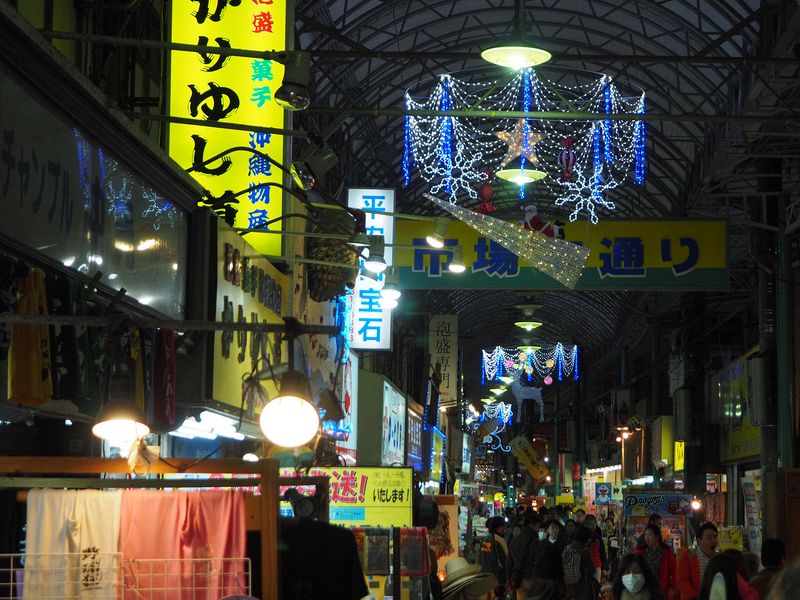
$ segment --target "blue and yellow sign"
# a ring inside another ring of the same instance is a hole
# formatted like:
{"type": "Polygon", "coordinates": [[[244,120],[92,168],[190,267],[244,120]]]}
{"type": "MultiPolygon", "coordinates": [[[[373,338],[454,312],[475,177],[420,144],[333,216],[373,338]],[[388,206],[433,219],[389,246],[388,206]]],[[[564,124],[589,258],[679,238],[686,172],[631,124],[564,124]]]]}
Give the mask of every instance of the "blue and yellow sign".
{"type": "MultiPolygon", "coordinates": [[[[609,220],[588,226],[585,222],[567,224],[564,229],[567,240],[590,248],[592,252],[576,286],[577,290],[722,290],[728,288],[727,222],[722,220],[609,220]]],[[[532,267],[508,250],[483,236],[467,225],[458,221],[451,221],[445,236],[445,247],[441,249],[430,248],[425,239],[432,229],[432,223],[417,221],[397,221],[396,229],[395,265],[402,287],[412,289],[564,289],[560,283],[532,267]],[[467,271],[461,274],[450,273],[447,268],[457,246],[461,246],[467,271]]]]}
{"type": "MultiPolygon", "coordinates": [[[[177,51],[170,54],[169,114],[174,117],[200,119],[219,124],[258,125],[264,127],[284,128],[285,111],[274,102],[274,94],[283,80],[283,66],[277,61],[226,56],[200,51],[194,53],[177,51]]],[[[196,167],[192,173],[196,180],[217,199],[226,191],[243,192],[235,206],[235,227],[246,228],[257,227],[283,214],[282,195],[279,188],[263,185],[267,183],[283,183],[283,173],[263,157],[245,151],[236,151],[206,165],[201,163],[234,146],[246,147],[267,154],[281,165],[284,161],[284,136],[273,134],[174,123],[169,126],[169,155],[183,168],[196,167]]],[[[172,0],[170,41],[212,48],[225,47],[250,50],[284,50],[286,46],[286,0],[172,0]]],[[[247,238],[251,245],[263,254],[281,255],[281,235],[249,234],[247,238]]],[[[280,230],[277,222],[269,229],[280,230]]]]}

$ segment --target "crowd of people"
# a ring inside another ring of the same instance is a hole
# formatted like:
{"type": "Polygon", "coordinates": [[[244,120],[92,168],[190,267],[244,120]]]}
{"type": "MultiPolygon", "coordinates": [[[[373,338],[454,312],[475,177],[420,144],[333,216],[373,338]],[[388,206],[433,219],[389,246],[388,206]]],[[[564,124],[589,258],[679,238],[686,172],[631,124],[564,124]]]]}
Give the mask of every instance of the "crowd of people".
{"type": "Polygon", "coordinates": [[[764,539],[760,556],[729,549],[718,553],[718,530],[712,523],[705,523],[697,527],[695,548],[682,550],[678,555],[663,541],[660,515],[652,514],[644,531],[636,541],[633,552],[624,553],[614,513],[608,513],[601,530],[595,516],[579,509],[572,520],[559,509],[549,508],[538,511],[521,508],[487,520],[488,535],[475,547],[475,562],[497,578],[497,587],[486,596],[486,600],[613,600],[784,600],[800,597],[800,588],[796,584],[800,574],[787,572],[782,575],[785,559],[785,545],[777,539],[764,539]]]}

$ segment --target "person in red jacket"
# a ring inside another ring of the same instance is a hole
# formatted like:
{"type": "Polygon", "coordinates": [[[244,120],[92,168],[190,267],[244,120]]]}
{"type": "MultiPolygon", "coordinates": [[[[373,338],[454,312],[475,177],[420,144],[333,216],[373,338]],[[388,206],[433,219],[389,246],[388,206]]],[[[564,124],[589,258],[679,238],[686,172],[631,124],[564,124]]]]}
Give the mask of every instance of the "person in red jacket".
{"type": "Polygon", "coordinates": [[[673,550],[663,543],[660,528],[651,522],[644,531],[644,537],[646,544],[645,548],[636,547],[636,553],[643,555],[650,568],[657,577],[661,591],[667,600],[677,599],[680,595],[677,586],[677,563],[673,550]]]}
{"type": "Polygon", "coordinates": [[[681,600],[694,600],[699,596],[705,568],[711,558],[715,555],[718,544],[718,532],[716,526],[712,523],[707,522],[700,525],[696,532],[696,539],[697,549],[692,551],[686,550],[682,552],[678,560],[677,577],[677,583],[681,600]]]}

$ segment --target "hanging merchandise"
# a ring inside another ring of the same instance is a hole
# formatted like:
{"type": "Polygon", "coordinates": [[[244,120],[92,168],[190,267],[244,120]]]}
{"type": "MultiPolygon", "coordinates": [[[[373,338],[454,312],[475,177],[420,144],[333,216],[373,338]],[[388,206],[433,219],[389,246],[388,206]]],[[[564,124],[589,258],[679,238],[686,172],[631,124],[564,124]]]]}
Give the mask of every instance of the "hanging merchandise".
{"type": "MultiPolygon", "coordinates": [[[[9,401],[16,405],[37,406],[51,400],[53,391],[50,337],[49,325],[44,324],[12,324],[11,329],[11,339],[9,351],[9,401]]],[[[45,273],[37,268],[33,268],[17,285],[19,299],[17,315],[44,316],[48,314],[48,307],[45,282],[45,273]]]]}
{"type": "Polygon", "coordinates": [[[576,71],[570,75],[575,85],[550,80],[531,68],[520,70],[508,80],[479,81],[473,71],[468,82],[450,74],[442,75],[431,90],[413,89],[407,91],[405,105],[410,114],[405,116],[403,174],[404,185],[410,184],[412,164],[430,187],[431,194],[443,193],[451,204],[465,198],[474,199],[481,183],[488,180],[487,169],[494,171],[496,176],[518,184],[520,200],[526,197],[525,184],[538,180],[558,206],[571,206],[570,220],[575,222],[582,213],[593,223],[598,222],[597,207],[614,210],[614,204],[607,195],[630,177],[636,185],[643,185],[646,168],[646,127],[643,119],[613,120],[615,114],[645,114],[645,93],[640,89],[628,89],[607,75],[600,76],[576,71]],[[497,119],[491,113],[520,111],[524,114],[545,113],[533,118],[516,116],[497,119]],[[576,110],[598,116],[593,120],[569,120],[576,110]],[[546,118],[555,113],[564,113],[564,118],[546,118]]]}
{"type": "MultiPolygon", "coordinates": [[[[108,575],[120,569],[115,557],[119,544],[122,491],[44,489],[34,489],[29,492],[27,503],[27,522],[24,581],[24,598],[47,598],[57,589],[61,598],[116,598],[118,593],[117,581],[108,575]]],[[[154,543],[159,543],[154,529],[142,527],[140,522],[139,527],[152,533],[154,543]]]]}
{"type": "Polygon", "coordinates": [[[401,528],[400,533],[400,576],[405,577],[417,577],[428,576],[431,570],[430,555],[428,551],[428,530],[424,527],[417,527],[413,528],[401,528]]]}
{"type": "Polygon", "coordinates": [[[450,531],[450,516],[446,511],[440,508],[439,513],[439,518],[436,527],[430,531],[429,541],[431,548],[434,552],[436,559],[446,556],[455,552],[451,538],[450,531]]]}

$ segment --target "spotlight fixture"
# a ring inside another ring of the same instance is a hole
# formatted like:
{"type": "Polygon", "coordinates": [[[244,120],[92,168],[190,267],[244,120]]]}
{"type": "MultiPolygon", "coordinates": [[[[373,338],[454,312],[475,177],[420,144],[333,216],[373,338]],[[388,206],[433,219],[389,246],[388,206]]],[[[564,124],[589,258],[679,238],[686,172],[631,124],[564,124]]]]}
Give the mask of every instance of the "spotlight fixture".
{"type": "Polygon", "coordinates": [[[258,462],[259,458],[256,454],[248,452],[249,453],[245,453],[242,457],[242,460],[246,462],[258,462]]]}
{"type": "Polygon", "coordinates": [[[301,189],[310,190],[329,171],[338,163],[338,157],[327,143],[323,142],[318,144],[313,143],[303,148],[296,160],[292,163],[289,171],[295,184],[301,189]]]}
{"type": "Polygon", "coordinates": [[[426,237],[427,244],[433,248],[440,249],[444,247],[444,236],[446,233],[449,223],[447,219],[442,218],[437,221],[435,232],[426,237]]]}
{"type": "Polygon", "coordinates": [[[386,272],[384,285],[380,293],[382,298],[391,299],[396,301],[401,297],[402,293],[399,287],[396,273],[394,269],[390,269],[386,272]]]}
{"type": "Polygon", "coordinates": [[[91,432],[97,437],[106,440],[122,443],[129,443],[140,439],[150,433],[150,429],[146,422],[145,416],[133,399],[130,381],[116,373],[112,373],[109,385],[109,400],[102,406],[91,432]]]}
{"type": "Polygon", "coordinates": [[[541,326],[543,322],[531,321],[516,321],[515,325],[529,332],[541,326]]]}
{"type": "Polygon", "coordinates": [[[261,429],[268,440],[281,447],[292,448],[300,446],[310,441],[318,432],[320,424],[318,410],[309,402],[310,392],[308,380],[305,375],[297,371],[290,370],[282,377],[279,394],[267,403],[261,413],[259,421],[261,429]]]}
{"type": "Polygon", "coordinates": [[[368,236],[370,241],[369,252],[369,256],[365,259],[363,264],[365,269],[374,273],[381,273],[385,271],[387,267],[384,257],[384,252],[385,244],[383,236],[368,236]]]}
{"type": "Polygon", "coordinates": [[[308,88],[310,61],[310,54],[300,51],[291,51],[276,60],[285,66],[282,85],[274,93],[275,102],[285,110],[294,111],[306,110],[311,104],[308,88]]]}
{"type": "Polygon", "coordinates": [[[369,238],[366,233],[366,215],[363,210],[354,209],[351,214],[355,220],[355,230],[348,241],[350,245],[356,248],[364,248],[369,246],[369,238]]]}
{"type": "Polygon", "coordinates": [[[457,246],[453,248],[452,257],[448,265],[448,268],[450,272],[458,274],[465,272],[466,268],[464,264],[463,257],[463,252],[461,246],[457,246]]]}

